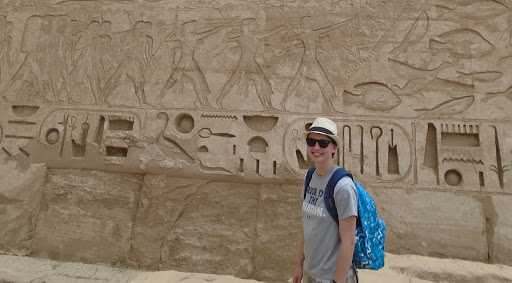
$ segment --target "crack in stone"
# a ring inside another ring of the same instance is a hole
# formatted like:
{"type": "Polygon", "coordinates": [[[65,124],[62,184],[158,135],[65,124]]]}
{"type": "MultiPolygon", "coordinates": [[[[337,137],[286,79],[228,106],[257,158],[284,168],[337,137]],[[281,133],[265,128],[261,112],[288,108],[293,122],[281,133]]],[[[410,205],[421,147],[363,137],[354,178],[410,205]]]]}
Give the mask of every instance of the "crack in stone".
{"type": "Polygon", "coordinates": [[[486,234],[487,245],[488,253],[488,257],[487,259],[488,263],[493,264],[495,261],[494,240],[496,223],[497,223],[499,217],[493,202],[492,196],[475,196],[475,199],[481,203],[482,207],[482,213],[485,220],[486,234]]]}

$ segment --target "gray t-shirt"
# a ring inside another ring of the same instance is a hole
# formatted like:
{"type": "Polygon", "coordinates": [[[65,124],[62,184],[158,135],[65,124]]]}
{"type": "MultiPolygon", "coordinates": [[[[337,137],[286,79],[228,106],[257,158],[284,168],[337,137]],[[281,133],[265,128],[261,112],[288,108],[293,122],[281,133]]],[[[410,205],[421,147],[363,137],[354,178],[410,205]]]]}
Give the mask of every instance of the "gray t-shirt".
{"type": "MultiPolygon", "coordinates": [[[[302,216],[304,236],[304,253],[305,255],[304,268],[311,278],[317,282],[331,282],[334,277],[336,268],[337,258],[341,244],[341,240],[339,234],[339,225],[336,224],[326,209],[324,201],[324,196],[325,188],[330,178],[338,167],[336,165],[326,174],[320,177],[315,171],[312,176],[302,207],[302,216]]],[[[339,181],[335,187],[334,192],[335,203],[338,214],[340,220],[352,216],[357,216],[357,192],[354,184],[351,178],[347,176],[339,181]]],[[[354,271],[351,267],[348,276],[351,276],[354,271]]],[[[304,188],[301,195],[304,196],[304,188]]]]}

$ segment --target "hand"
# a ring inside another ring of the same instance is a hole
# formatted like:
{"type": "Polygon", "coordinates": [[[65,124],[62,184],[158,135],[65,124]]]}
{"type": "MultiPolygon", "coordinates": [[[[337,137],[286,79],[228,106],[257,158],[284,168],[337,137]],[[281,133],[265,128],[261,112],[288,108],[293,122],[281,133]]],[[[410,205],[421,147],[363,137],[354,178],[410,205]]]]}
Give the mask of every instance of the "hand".
{"type": "Polygon", "coordinates": [[[302,267],[296,267],[295,270],[292,282],[295,283],[300,283],[303,277],[303,271],[302,267]]]}

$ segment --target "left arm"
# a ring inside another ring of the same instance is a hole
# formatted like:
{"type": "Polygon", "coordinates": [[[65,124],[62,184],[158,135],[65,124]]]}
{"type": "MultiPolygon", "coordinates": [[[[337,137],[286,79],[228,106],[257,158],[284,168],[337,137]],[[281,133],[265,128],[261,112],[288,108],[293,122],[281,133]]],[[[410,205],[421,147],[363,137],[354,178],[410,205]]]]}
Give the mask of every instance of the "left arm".
{"type": "Polygon", "coordinates": [[[321,29],[317,30],[321,32],[320,36],[324,36],[330,32],[341,27],[342,26],[347,24],[353,21],[354,21],[355,17],[349,19],[334,25],[321,29]]]}
{"type": "Polygon", "coordinates": [[[280,26],[282,27],[278,27],[272,30],[268,31],[265,33],[260,35],[259,38],[264,38],[269,37],[285,29],[286,27],[284,26],[280,26]]]}
{"type": "Polygon", "coordinates": [[[336,267],[336,271],[333,279],[337,282],[345,282],[349,271],[352,264],[352,261],[355,243],[356,216],[350,216],[346,218],[339,220],[339,234],[341,239],[341,243],[340,250],[338,255],[336,267]]]}
{"type": "Polygon", "coordinates": [[[207,37],[213,34],[218,32],[225,27],[223,26],[225,25],[220,25],[222,26],[219,26],[210,30],[200,33],[198,33],[200,39],[206,38],[207,37]]]}

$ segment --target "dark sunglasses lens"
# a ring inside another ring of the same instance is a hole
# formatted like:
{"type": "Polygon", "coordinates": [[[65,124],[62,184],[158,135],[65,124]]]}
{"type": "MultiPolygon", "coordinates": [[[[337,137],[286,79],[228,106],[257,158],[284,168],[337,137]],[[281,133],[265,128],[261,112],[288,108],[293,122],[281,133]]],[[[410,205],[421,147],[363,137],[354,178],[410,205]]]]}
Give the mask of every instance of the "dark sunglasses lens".
{"type": "Polygon", "coordinates": [[[326,140],[318,140],[311,138],[306,138],[306,142],[309,147],[314,147],[317,142],[321,148],[327,148],[328,144],[329,146],[330,141],[326,140]]]}
{"type": "Polygon", "coordinates": [[[316,140],[311,138],[306,138],[306,142],[308,146],[312,147],[316,144],[316,140]]]}
{"type": "Polygon", "coordinates": [[[328,144],[329,146],[329,141],[325,140],[318,140],[319,146],[322,148],[327,148],[328,144]]]}

